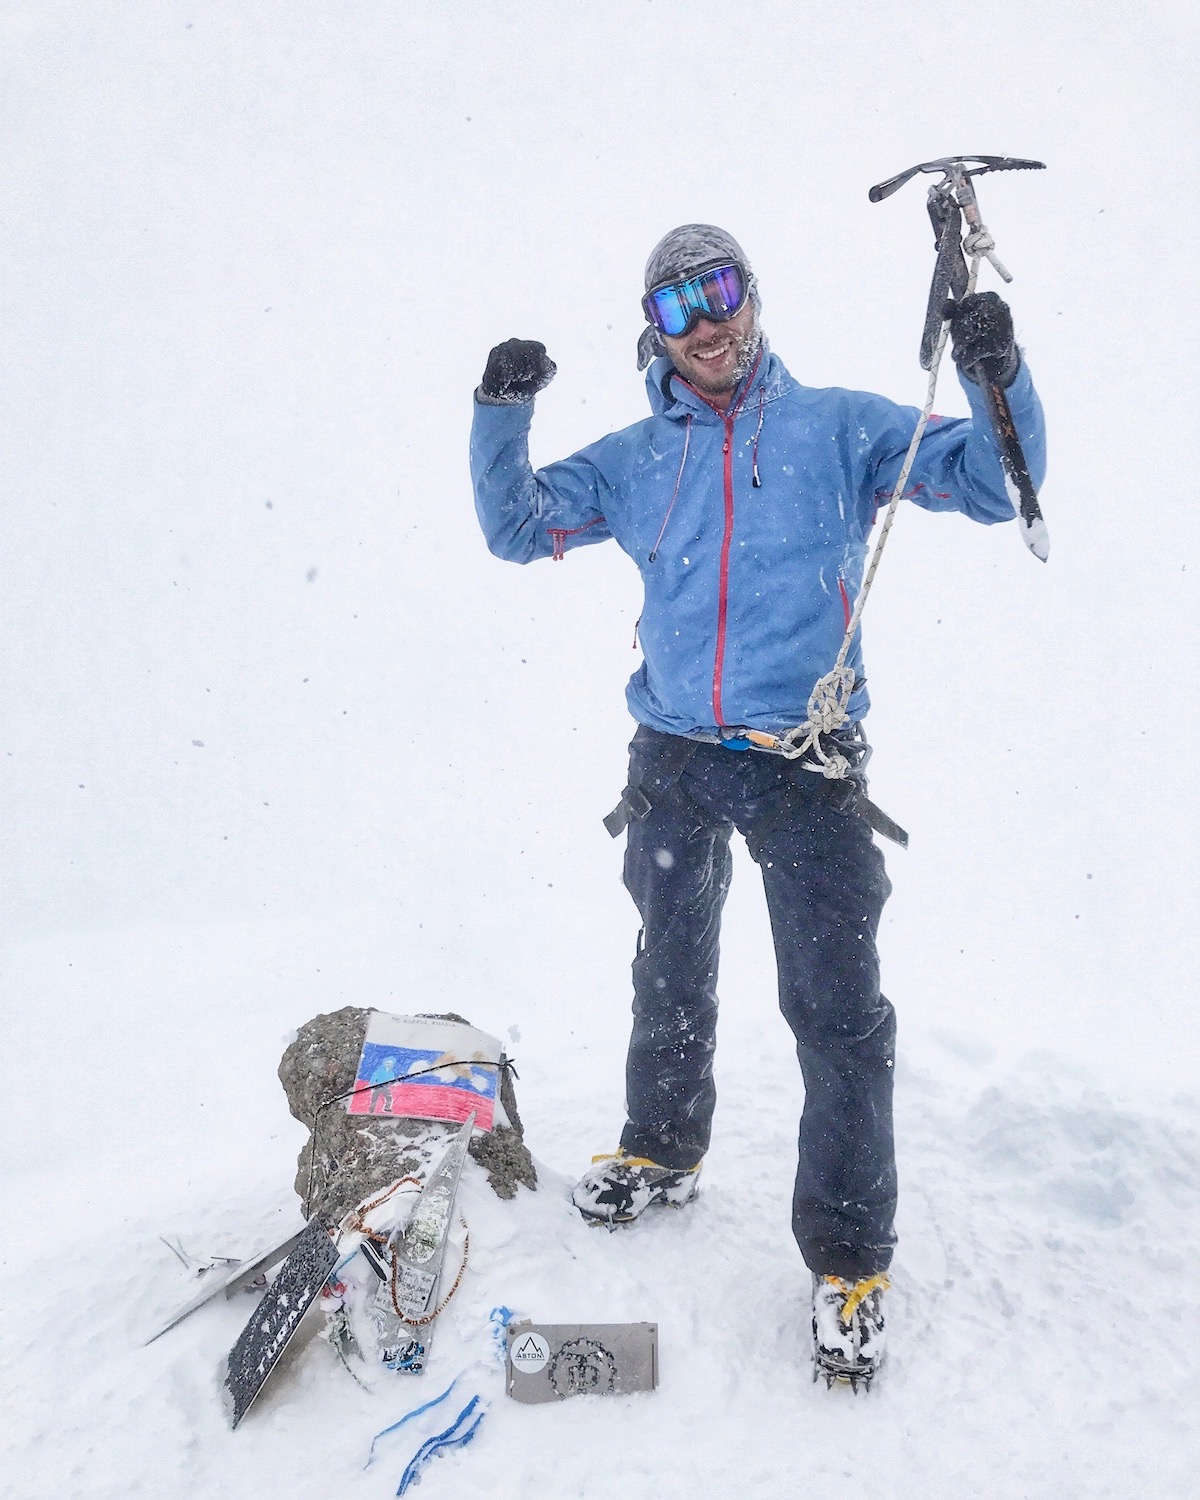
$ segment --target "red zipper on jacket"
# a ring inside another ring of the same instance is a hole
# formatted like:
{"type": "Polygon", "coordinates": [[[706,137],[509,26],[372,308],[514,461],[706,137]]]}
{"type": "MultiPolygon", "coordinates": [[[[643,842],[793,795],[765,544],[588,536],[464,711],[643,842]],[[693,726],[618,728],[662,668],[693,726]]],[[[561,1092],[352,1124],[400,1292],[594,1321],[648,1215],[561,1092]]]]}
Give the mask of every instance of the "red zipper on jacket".
{"type": "Polygon", "coordinates": [[[714,721],[718,727],[725,727],[722,688],[727,629],[729,564],[734,521],[733,462],[732,456],[734,424],[755,377],[762,356],[760,349],[736,403],[727,411],[722,411],[687,382],[683,382],[721,417],[724,425],[723,460],[724,527],[719,567],[717,627],[713,677],[713,701],[714,721]]]}
{"type": "Polygon", "coordinates": [[[843,577],[839,572],[838,583],[844,617],[844,626],[848,629],[852,615],[852,608],[846,584],[843,577]]]}
{"type": "Polygon", "coordinates": [[[724,726],[722,695],[722,683],[727,627],[729,562],[734,518],[732,456],[734,417],[726,415],[724,419],[725,429],[723,448],[724,527],[719,570],[717,629],[713,678],[713,705],[715,724],[724,726]]]}
{"type": "Polygon", "coordinates": [[[548,533],[552,542],[552,561],[561,561],[565,559],[566,538],[580,534],[595,525],[605,523],[607,519],[603,516],[597,516],[583,525],[575,528],[549,528],[548,533]]]}

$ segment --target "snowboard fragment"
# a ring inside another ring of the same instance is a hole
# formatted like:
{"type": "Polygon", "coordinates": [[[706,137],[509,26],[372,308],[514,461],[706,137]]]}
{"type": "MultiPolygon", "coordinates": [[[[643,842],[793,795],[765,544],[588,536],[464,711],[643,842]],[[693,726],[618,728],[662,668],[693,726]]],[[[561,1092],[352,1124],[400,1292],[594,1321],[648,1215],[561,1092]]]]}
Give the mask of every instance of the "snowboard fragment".
{"type": "Polygon", "coordinates": [[[226,1263],[222,1269],[206,1273],[202,1287],[196,1294],[180,1307],[159,1327],[144,1340],[143,1347],[153,1342],[223,1291],[229,1298],[256,1277],[286,1257],[296,1245],[305,1231],[301,1227],[285,1238],[248,1259],[226,1263]]]}
{"type": "Polygon", "coordinates": [[[423,1188],[404,1230],[391,1238],[388,1245],[395,1263],[388,1294],[394,1293],[395,1307],[401,1317],[408,1320],[423,1318],[433,1312],[451,1226],[456,1191],[476,1120],[476,1112],[472,1110],[423,1188]]]}
{"type": "Polygon", "coordinates": [[[228,1395],[231,1425],[236,1428],[262,1389],[339,1260],[337,1248],[326,1226],[315,1217],[305,1228],[228,1355],[225,1387],[228,1395]]]}

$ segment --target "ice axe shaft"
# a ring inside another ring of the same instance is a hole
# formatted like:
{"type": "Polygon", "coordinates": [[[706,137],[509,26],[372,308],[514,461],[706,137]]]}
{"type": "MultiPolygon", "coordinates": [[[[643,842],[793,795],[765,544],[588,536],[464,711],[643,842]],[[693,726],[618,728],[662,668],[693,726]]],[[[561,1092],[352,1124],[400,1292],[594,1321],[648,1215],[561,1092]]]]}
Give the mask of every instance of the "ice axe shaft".
{"type": "Polygon", "coordinates": [[[998,383],[986,379],[982,371],[976,369],[999,447],[999,453],[1009,496],[1018,512],[1018,524],[1022,538],[1031,552],[1042,562],[1048,561],[1049,543],[1048,532],[1005,391],[998,383]]]}

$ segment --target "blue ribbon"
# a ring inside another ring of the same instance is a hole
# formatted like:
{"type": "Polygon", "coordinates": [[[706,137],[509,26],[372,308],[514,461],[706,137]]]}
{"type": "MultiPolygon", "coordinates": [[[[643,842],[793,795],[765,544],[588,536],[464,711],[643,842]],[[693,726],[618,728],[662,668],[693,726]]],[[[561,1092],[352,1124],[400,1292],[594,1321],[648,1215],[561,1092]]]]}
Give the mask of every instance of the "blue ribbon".
{"type": "MultiPolygon", "coordinates": [[[[397,1495],[402,1496],[418,1477],[425,1464],[438,1453],[456,1447],[465,1447],[475,1437],[487,1411],[480,1395],[475,1394],[446,1429],[425,1441],[417,1451],[403,1473],[397,1495]]],[[[372,1441],[365,1468],[370,1466],[373,1461],[377,1444],[413,1420],[446,1400],[465,1373],[464,1371],[439,1395],[409,1411],[395,1423],[376,1434],[372,1441]]],[[[502,1361],[505,1357],[507,1327],[515,1315],[508,1307],[500,1306],[492,1310],[489,1321],[497,1354],[502,1361]]]]}
{"type": "Polygon", "coordinates": [[[481,1397],[476,1393],[454,1420],[444,1431],[427,1440],[416,1453],[404,1472],[396,1495],[402,1497],[419,1475],[420,1471],[429,1460],[440,1452],[457,1447],[464,1447],[471,1442],[476,1435],[486,1413],[486,1408],[481,1408],[481,1397]],[[467,1421],[475,1412],[474,1421],[467,1421]]]}
{"type": "Polygon", "coordinates": [[[395,1423],[381,1431],[373,1438],[365,1468],[369,1467],[373,1461],[376,1447],[379,1441],[403,1427],[410,1421],[444,1401],[450,1394],[460,1377],[456,1377],[449,1386],[438,1396],[411,1410],[395,1423]]]}

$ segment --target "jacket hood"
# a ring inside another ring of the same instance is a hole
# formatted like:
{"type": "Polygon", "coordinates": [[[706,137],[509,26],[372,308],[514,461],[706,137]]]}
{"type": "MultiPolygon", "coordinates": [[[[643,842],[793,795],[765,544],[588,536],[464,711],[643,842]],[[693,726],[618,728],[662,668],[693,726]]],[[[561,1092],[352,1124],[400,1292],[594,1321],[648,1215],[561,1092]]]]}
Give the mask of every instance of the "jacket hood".
{"type": "MultiPolygon", "coordinates": [[[[719,413],[679,376],[671,360],[664,356],[655,359],[646,373],[646,391],[653,415],[685,420],[688,416],[719,420],[719,413]]],[[[764,401],[770,402],[798,388],[798,384],[786,369],[781,360],[770,351],[768,341],[764,338],[761,345],[761,355],[742,402],[743,409],[757,400],[760,390],[764,401]]]]}

